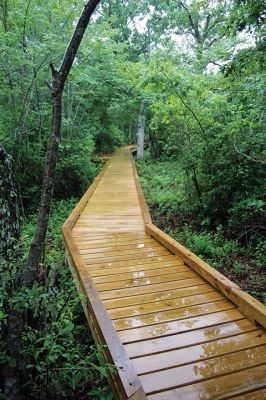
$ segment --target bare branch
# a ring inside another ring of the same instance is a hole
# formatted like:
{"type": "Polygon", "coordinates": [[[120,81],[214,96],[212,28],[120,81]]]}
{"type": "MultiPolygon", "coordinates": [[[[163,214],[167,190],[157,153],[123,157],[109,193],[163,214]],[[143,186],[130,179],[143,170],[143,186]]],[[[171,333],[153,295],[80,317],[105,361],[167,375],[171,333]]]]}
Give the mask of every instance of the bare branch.
{"type": "Polygon", "coordinates": [[[265,161],[253,158],[250,156],[246,154],[237,148],[236,141],[236,135],[234,135],[234,147],[237,153],[250,160],[257,163],[261,164],[266,165],[266,162],[265,161]]]}
{"type": "Polygon", "coordinates": [[[46,80],[45,83],[47,87],[48,87],[51,92],[52,92],[52,87],[50,83],[46,80]]]}

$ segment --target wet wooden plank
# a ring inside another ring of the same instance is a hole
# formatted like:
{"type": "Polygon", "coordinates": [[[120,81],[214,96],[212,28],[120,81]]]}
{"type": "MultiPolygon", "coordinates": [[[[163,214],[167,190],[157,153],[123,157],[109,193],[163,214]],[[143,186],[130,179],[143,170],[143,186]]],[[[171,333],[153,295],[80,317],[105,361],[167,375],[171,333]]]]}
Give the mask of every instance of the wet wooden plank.
{"type": "MultiPolygon", "coordinates": [[[[111,257],[118,256],[122,254],[129,255],[135,255],[136,253],[141,254],[152,253],[157,252],[161,250],[165,250],[160,244],[156,244],[154,245],[147,245],[135,246],[131,248],[121,247],[109,248],[87,249],[83,249],[79,248],[80,254],[83,256],[84,260],[86,255],[88,258],[99,257],[111,257]]],[[[172,254],[168,252],[167,252],[167,254],[172,254]]]]}
{"type": "Polygon", "coordinates": [[[88,229],[88,230],[92,229],[94,232],[97,228],[98,231],[104,231],[107,229],[113,229],[113,231],[117,229],[129,230],[134,228],[140,230],[141,228],[141,224],[143,224],[143,222],[136,221],[133,217],[131,221],[128,217],[127,222],[127,226],[125,229],[125,221],[118,219],[107,221],[96,220],[88,222],[89,221],[80,221],[75,225],[75,229],[82,228],[88,229]]]}
{"type": "Polygon", "coordinates": [[[94,264],[89,264],[85,262],[87,265],[90,271],[97,269],[102,269],[102,270],[111,268],[113,270],[118,267],[133,266],[142,266],[142,265],[160,262],[171,261],[176,261],[176,258],[172,255],[161,255],[161,256],[146,258],[133,259],[120,261],[115,261],[111,260],[94,264]]]}
{"type": "Polygon", "coordinates": [[[121,289],[102,292],[100,294],[101,299],[104,300],[132,296],[150,293],[159,292],[171,289],[184,288],[190,286],[199,285],[205,282],[200,278],[187,278],[189,279],[177,280],[173,282],[170,282],[155,284],[133,288],[121,289]]]}
{"type": "Polygon", "coordinates": [[[166,265],[148,265],[132,267],[118,268],[114,270],[110,271],[106,271],[98,270],[98,272],[94,270],[91,274],[94,278],[94,283],[105,283],[120,280],[137,279],[159,275],[163,275],[167,270],[167,273],[184,272],[191,271],[188,267],[184,265],[177,265],[179,264],[174,262],[172,263],[166,263],[166,265]]]}
{"type": "Polygon", "coordinates": [[[216,376],[220,376],[239,371],[248,368],[261,365],[266,362],[266,346],[263,345],[252,349],[249,349],[203,361],[169,369],[140,376],[140,380],[146,394],[151,394],[155,392],[186,385],[199,381],[203,381],[216,376]]]}
{"type": "Polygon", "coordinates": [[[147,355],[160,353],[182,348],[186,348],[190,346],[208,342],[215,340],[238,335],[248,332],[255,332],[259,331],[251,322],[246,319],[239,319],[241,320],[231,321],[226,323],[214,325],[209,327],[204,327],[199,329],[188,331],[184,333],[180,333],[167,336],[152,338],[147,340],[130,343],[125,345],[125,347],[130,358],[140,357],[147,355]]]}
{"type": "Polygon", "coordinates": [[[96,227],[94,228],[87,228],[81,227],[73,228],[73,233],[75,233],[79,235],[83,234],[85,235],[92,232],[97,233],[103,232],[106,233],[115,233],[113,232],[121,233],[132,232],[136,233],[141,232],[141,228],[137,226],[135,227],[129,227],[127,228],[122,226],[120,227],[106,226],[105,228],[96,227]]]}
{"type": "Polygon", "coordinates": [[[103,283],[97,283],[96,286],[99,292],[118,289],[122,289],[136,287],[140,287],[148,285],[159,284],[166,282],[182,280],[191,278],[195,278],[198,276],[192,271],[191,270],[184,272],[180,271],[176,271],[171,274],[166,271],[163,272],[163,275],[147,277],[147,278],[132,279],[122,280],[117,282],[103,283]]]}
{"type": "Polygon", "coordinates": [[[143,247],[147,247],[147,245],[159,243],[152,239],[145,238],[142,240],[136,239],[129,240],[123,242],[122,240],[104,241],[100,242],[100,243],[96,241],[92,242],[93,239],[88,239],[86,242],[85,240],[78,242],[76,241],[79,249],[89,249],[96,250],[108,247],[109,248],[116,248],[118,247],[123,250],[123,248],[135,248],[137,249],[143,247]]]}
{"type": "Polygon", "coordinates": [[[202,304],[206,304],[218,300],[225,299],[222,295],[212,290],[204,294],[195,294],[191,296],[179,298],[171,300],[161,301],[149,303],[142,304],[135,306],[128,307],[124,307],[108,310],[108,314],[111,319],[115,319],[128,317],[141,316],[139,315],[161,312],[167,310],[182,308],[202,304]]]}
{"type": "Polygon", "coordinates": [[[132,281],[157,276],[161,276],[166,274],[170,275],[182,272],[190,272],[190,270],[187,266],[184,265],[180,266],[176,266],[165,268],[150,269],[131,272],[120,271],[118,270],[112,272],[117,272],[111,275],[94,277],[93,280],[95,284],[101,283],[122,282],[132,281]]]}
{"type": "Polygon", "coordinates": [[[257,390],[251,392],[246,394],[241,394],[243,395],[231,397],[232,400],[265,400],[266,398],[266,383],[265,385],[265,389],[257,390]]]}
{"type": "Polygon", "coordinates": [[[156,325],[164,323],[169,321],[177,321],[182,319],[184,324],[187,324],[185,318],[189,319],[194,316],[203,315],[205,316],[212,313],[228,310],[235,308],[234,304],[226,300],[220,300],[209,303],[197,305],[192,305],[188,307],[179,308],[158,312],[131,317],[118,319],[119,320],[113,320],[114,325],[117,331],[124,330],[131,328],[136,328],[145,326],[149,326],[149,329],[156,329],[156,325]]]}
{"type": "Polygon", "coordinates": [[[137,252],[141,249],[149,249],[153,250],[154,248],[163,247],[157,242],[158,243],[151,241],[153,240],[146,241],[146,240],[142,242],[136,241],[136,243],[115,244],[107,245],[109,244],[102,245],[104,244],[96,245],[94,244],[90,245],[86,244],[88,243],[78,245],[81,254],[99,253],[106,252],[121,251],[132,252],[137,251],[137,252]]]}
{"type": "Polygon", "coordinates": [[[127,307],[133,306],[133,308],[138,305],[157,302],[164,301],[187,296],[192,296],[196,294],[199,294],[213,290],[210,285],[206,284],[202,281],[196,285],[194,284],[190,284],[186,287],[169,289],[165,289],[164,291],[155,291],[155,293],[145,294],[132,296],[128,296],[116,299],[104,300],[104,304],[106,309],[114,309],[123,307],[126,311],[127,307]]]}
{"type": "Polygon", "coordinates": [[[122,244],[131,240],[138,240],[142,241],[144,239],[149,239],[149,236],[145,236],[143,229],[141,228],[137,231],[131,231],[131,228],[127,231],[118,231],[114,229],[113,232],[106,232],[103,228],[99,233],[94,230],[86,230],[86,228],[81,228],[85,232],[77,233],[73,231],[72,235],[78,243],[90,241],[90,243],[102,243],[110,241],[114,242],[116,244],[122,244]]]}
{"type": "Polygon", "coordinates": [[[90,264],[98,264],[106,262],[111,263],[109,262],[123,261],[134,260],[143,259],[144,257],[148,259],[153,258],[170,255],[172,254],[167,250],[159,248],[159,250],[155,250],[151,251],[150,252],[146,251],[130,254],[117,254],[112,256],[107,254],[105,256],[102,254],[96,258],[95,254],[90,257],[85,255],[82,255],[83,260],[89,265],[90,264]]]}
{"type": "Polygon", "coordinates": [[[212,400],[224,400],[231,399],[237,396],[241,399],[243,395],[266,387],[266,365],[253,368],[251,368],[238,372],[232,373],[221,377],[217,377],[202,382],[171,390],[148,396],[148,400],[212,400]]]}
{"type": "Polygon", "coordinates": [[[266,334],[261,330],[250,332],[227,338],[209,342],[180,349],[161,353],[153,355],[141,357],[132,360],[132,363],[138,375],[139,374],[144,374],[183,365],[194,362],[227,354],[241,350],[247,349],[259,346],[266,343],[266,334]]]}
{"type": "Polygon", "coordinates": [[[111,242],[117,244],[134,240],[134,241],[139,240],[149,239],[151,237],[150,236],[142,232],[134,233],[126,232],[128,233],[112,233],[108,234],[104,233],[88,233],[85,235],[76,235],[72,234],[72,235],[75,239],[75,243],[76,242],[78,246],[80,243],[88,242],[93,244],[102,243],[106,243],[111,242]]]}
{"type": "Polygon", "coordinates": [[[234,309],[233,310],[223,311],[206,315],[203,315],[196,317],[188,319],[158,324],[150,327],[143,327],[121,331],[119,333],[120,340],[124,343],[128,343],[145,340],[150,338],[166,336],[174,334],[179,333],[190,331],[196,329],[202,328],[227,322],[236,321],[243,318],[243,316],[238,310],[234,309]]]}

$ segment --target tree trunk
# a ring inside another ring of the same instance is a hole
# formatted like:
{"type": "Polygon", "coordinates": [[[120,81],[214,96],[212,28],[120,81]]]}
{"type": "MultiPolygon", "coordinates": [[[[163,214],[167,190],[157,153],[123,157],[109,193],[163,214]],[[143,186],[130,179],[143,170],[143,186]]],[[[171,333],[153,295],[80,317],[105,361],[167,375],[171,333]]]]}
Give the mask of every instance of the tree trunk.
{"type": "MultiPolygon", "coordinates": [[[[35,235],[29,251],[28,261],[22,275],[22,283],[19,274],[17,286],[13,288],[15,290],[22,285],[30,289],[37,278],[38,269],[42,256],[45,243],[52,197],[57,158],[60,138],[62,111],[62,96],[66,80],[72,66],[80,44],[91,17],[100,0],[89,0],[85,6],[65,54],[61,66],[57,72],[51,64],[53,79],[51,90],[52,92],[52,124],[42,189],[41,201],[38,220],[35,235]]],[[[20,400],[20,391],[19,380],[20,374],[19,363],[21,344],[21,339],[23,331],[23,313],[13,309],[11,304],[8,311],[7,344],[7,364],[4,371],[5,377],[5,396],[6,400],[20,400]]],[[[4,200],[9,205],[2,210],[7,210],[7,215],[6,219],[10,218],[9,230],[6,225],[4,230],[10,231],[2,245],[5,252],[8,252],[8,245],[12,237],[19,237],[19,228],[17,224],[16,201],[15,192],[12,185],[10,162],[2,146],[0,146],[0,190],[0,194],[4,193],[4,200]]],[[[5,220],[1,218],[0,223],[5,220]]]]}
{"type": "Polygon", "coordinates": [[[137,141],[137,158],[138,160],[142,160],[144,155],[144,141],[145,121],[145,114],[143,101],[141,101],[141,104],[138,116],[138,122],[137,141]]]}
{"type": "Polygon", "coordinates": [[[20,376],[19,365],[20,361],[21,339],[24,324],[22,311],[14,310],[12,303],[10,306],[10,310],[8,310],[7,332],[6,349],[6,353],[7,361],[4,370],[4,388],[5,400],[20,400],[20,376]]]}
{"type": "Polygon", "coordinates": [[[200,187],[196,173],[196,171],[195,167],[192,167],[193,174],[192,178],[195,188],[199,201],[201,201],[201,191],[200,187]]]}
{"type": "Polygon", "coordinates": [[[160,154],[159,155],[159,150],[158,141],[156,135],[154,134],[150,131],[149,133],[149,137],[151,145],[152,156],[154,159],[158,158],[160,154]]]}
{"type": "MultiPolygon", "coordinates": [[[[1,234],[0,247],[1,261],[6,267],[5,272],[9,272],[9,265],[16,260],[19,262],[20,255],[18,243],[20,236],[20,227],[17,203],[17,196],[12,175],[12,160],[9,154],[5,151],[4,147],[0,144],[0,230],[1,234]]],[[[7,325],[5,333],[7,362],[3,369],[5,376],[4,384],[5,400],[15,400],[19,399],[19,390],[20,386],[19,377],[19,370],[15,367],[19,364],[20,346],[20,340],[22,331],[23,321],[22,314],[18,311],[13,310],[12,305],[5,301],[4,310],[8,315],[7,325]]],[[[19,282],[12,279],[11,272],[9,280],[5,282],[5,288],[8,294],[8,299],[11,298],[19,282]]]]}
{"type": "Polygon", "coordinates": [[[67,49],[60,67],[57,72],[51,64],[51,69],[53,77],[53,81],[51,89],[52,93],[52,125],[47,157],[45,172],[43,181],[41,201],[38,221],[35,233],[34,239],[31,245],[27,265],[24,272],[23,278],[24,286],[31,287],[36,279],[39,265],[41,262],[47,232],[52,196],[58,151],[61,130],[62,108],[62,97],[64,86],[72,66],[80,44],[91,17],[100,0],[90,0],[86,4],[78,22],[75,30],[67,49]]]}
{"type": "MultiPolygon", "coordinates": [[[[59,144],[60,140],[61,122],[62,98],[62,90],[55,91],[53,93],[53,100],[52,98],[53,105],[52,128],[48,150],[45,172],[44,176],[39,216],[34,239],[31,244],[27,266],[24,271],[23,278],[23,284],[27,287],[31,287],[37,276],[39,264],[40,264],[44,248],[50,212],[53,188],[58,151],[59,144]]],[[[53,84],[53,88],[60,84],[55,77],[53,84]]]]}

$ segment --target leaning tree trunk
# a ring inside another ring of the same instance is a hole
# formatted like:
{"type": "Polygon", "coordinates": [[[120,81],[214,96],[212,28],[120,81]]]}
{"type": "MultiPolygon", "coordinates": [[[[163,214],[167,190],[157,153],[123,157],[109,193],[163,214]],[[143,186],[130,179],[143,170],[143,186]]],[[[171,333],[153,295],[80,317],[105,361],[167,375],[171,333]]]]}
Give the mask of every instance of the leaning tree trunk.
{"type": "Polygon", "coordinates": [[[144,141],[145,121],[145,114],[143,101],[141,101],[141,104],[138,116],[138,122],[137,141],[137,159],[139,160],[143,159],[144,153],[144,141]]]}
{"type": "MultiPolygon", "coordinates": [[[[76,28],[67,49],[60,67],[58,71],[51,65],[53,80],[51,88],[52,96],[52,124],[42,189],[41,201],[38,220],[35,235],[29,251],[28,261],[23,273],[20,285],[31,288],[37,277],[38,270],[41,260],[45,242],[51,205],[52,196],[61,129],[62,95],[64,90],[64,86],[72,66],[80,44],[91,17],[100,0],[90,0],[86,4],[77,24],[76,28]]],[[[21,344],[21,340],[23,329],[23,317],[21,312],[21,314],[10,307],[8,321],[7,354],[14,363],[9,363],[5,369],[5,396],[6,400],[20,400],[19,375],[19,359],[21,344]]],[[[10,222],[13,217],[13,223],[10,223],[10,231],[14,237],[19,236],[19,231],[15,221],[14,192],[7,179],[2,181],[11,187],[3,188],[10,193],[9,199],[10,205],[10,222]]],[[[5,156],[4,150],[0,146],[0,157],[5,156]]],[[[0,180],[5,176],[0,167],[0,180]]],[[[8,237],[3,245],[5,249],[9,241],[8,237]]],[[[9,162],[7,157],[3,163],[9,162]]]]}
{"type": "Polygon", "coordinates": [[[5,151],[4,147],[0,144],[0,235],[0,261],[5,267],[5,274],[9,272],[8,279],[5,279],[4,288],[7,293],[7,298],[4,302],[4,311],[8,315],[6,328],[3,330],[6,346],[6,356],[7,362],[3,369],[4,373],[4,391],[6,400],[17,400],[19,397],[20,382],[19,381],[19,371],[11,365],[19,365],[20,345],[20,340],[23,324],[22,312],[14,309],[12,302],[9,302],[19,282],[15,278],[16,274],[12,270],[12,265],[19,265],[20,252],[19,249],[20,227],[17,203],[17,196],[12,174],[12,157],[5,151]]]}
{"type": "Polygon", "coordinates": [[[23,278],[23,285],[30,288],[36,279],[44,248],[49,218],[52,196],[55,172],[60,138],[61,124],[62,100],[62,89],[60,89],[59,83],[55,76],[53,83],[52,105],[53,109],[52,122],[52,128],[48,150],[45,172],[43,183],[41,201],[39,212],[39,216],[34,239],[31,244],[27,266],[24,271],[23,278]]]}
{"type": "Polygon", "coordinates": [[[60,67],[57,72],[51,64],[51,69],[53,77],[53,82],[51,87],[52,97],[52,106],[53,110],[51,134],[50,138],[47,158],[42,190],[41,202],[35,236],[31,245],[26,269],[24,273],[23,280],[25,286],[31,287],[36,279],[38,272],[39,265],[41,262],[47,232],[49,216],[51,204],[58,150],[60,139],[62,112],[62,97],[64,86],[72,66],[80,44],[90,20],[91,16],[100,0],[90,0],[86,4],[67,49],[60,67]]]}

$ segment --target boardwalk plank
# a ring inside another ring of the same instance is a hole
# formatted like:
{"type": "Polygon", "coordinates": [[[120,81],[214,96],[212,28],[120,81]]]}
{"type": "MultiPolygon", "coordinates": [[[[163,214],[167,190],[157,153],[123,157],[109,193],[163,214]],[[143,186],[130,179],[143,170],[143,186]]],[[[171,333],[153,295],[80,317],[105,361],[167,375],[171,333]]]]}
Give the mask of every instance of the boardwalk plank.
{"type": "Polygon", "coordinates": [[[131,317],[118,319],[113,321],[115,326],[118,331],[126,329],[146,326],[153,327],[153,329],[156,329],[156,324],[161,324],[167,321],[177,321],[182,319],[184,324],[188,323],[183,318],[190,318],[195,316],[202,315],[206,316],[215,312],[234,309],[236,307],[227,300],[224,300],[219,297],[219,300],[209,303],[197,305],[191,305],[187,307],[179,308],[152,313],[131,317]]]}
{"type": "Polygon", "coordinates": [[[188,331],[184,333],[179,333],[175,335],[152,338],[148,340],[140,341],[127,344],[125,347],[130,358],[134,358],[152,354],[160,353],[182,348],[187,348],[193,345],[210,342],[214,340],[234,336],[248,332],[260,332],[251,322],[246,319],[240,319],[242,320],[231,321],[227,323],[219,324],[194,330],[188,331]]]}
{"type": "Polygon", "coordinates": [[[240,371],[252,367],[261,365],[266,362],[266,346],[262,345],[254,348],[255,349],[249,349],[203,361],[169,369],[140,376],[140,377],[145,393],[150,394],[167,389],[186,385],[194,382],[206,380],[211,377],[226,375],[230,373],[240,371]]]}
{"type": "MultiPolygon", "coordinates": [[[[172,309],[182,308],[199,304],[206,304],[212,302],[216,300],[221,300],[224,298],[220,294],[215,291],[205,287],[205,294],[196,294],[185,297],[174,299],[172,300],[160,301],[149,303],[141,304],[137,306],[125,307],[118,308],[109,310],[108,313],[111,319],[115,319],[136,316],[141,316],[139,315],[154,313],[172,309]]],[[[203,290],[204,293],[204,287],[203,290]]]]}
{"type": "Polygon", "coordinates": [[[156,274],[156,270],[161,270],[169,268],[174,268],[179,271],[183,270],[185,271],[189,270],[188,267],[172,258],[168,261],[160,262],[156,262],[150,263],[145,260],[145,264],[135,265],[128,265],[120,266],[110,269],[104,268],[96,269],[92,269],[91,266],[89,270],[91,275],[96,279],[102,277],[107,280],[109,275],[111,281],[113,276],[124,274],[136,274],[141,273],[146,274],[143,276],[148,276],[149,273],[153,273],[156,274]]]}
{"type": "Polygon", "coordinates": [[[266,387],[266,365],[248,369],[239,372],[231,373],[231,374],[207,380],[197,384],[188,385],[174,390],[162,392],[157,394],[148,396],[148,400],[209,400],[213,399],[218,400],[225,400],[234,398],[237,394],[241,400],[243,395],[251,391],[255,391],[266,387]]]}
{"type": "Polygon", "coordinates": [[[248,333],[246,333],[224,339],[213,341],[176,350],[161,353],[154,355],[146,356],[137,358],[132,361],[136,371],[139,374],[145,374],[151,372],[170,368],[210,358],[241,350],[259,346],[266,343],[266,335],[263,335],[263,331],[259,330],[248,333]]]}
{"type": "Polygon", "coordinates": [[[119,337],[123,343],[129,343],[148,339],[158,337],[166,336],[178,333],[190,331],[192,330],[219,324],[232,321],[236,321],[243,318],[243,316],[238,310],[234,309],[233,310],[223,311],[200,316],[183,320],[175,321],[153,325],[151,327],[147,326],[133,329],[124,330],[119,332],[119,337]]]}
{"type": "Polygon", "coordinates": [[[158,276],[151,276],[146,278],[132,279],[122,280],[118,282],[102,283],[98,283],[96,284],[98,292],[104,291],[127,288],[147,286],[148,285],[158,284],[170,281],[175,281],[187,279],[191,278],[195,278],[198,276],[194,272],[190,270],[185,272],[180,271],[176,271],[173,273],[169,273],[168,270],[163,272],[163,274],[158,276]]]}

